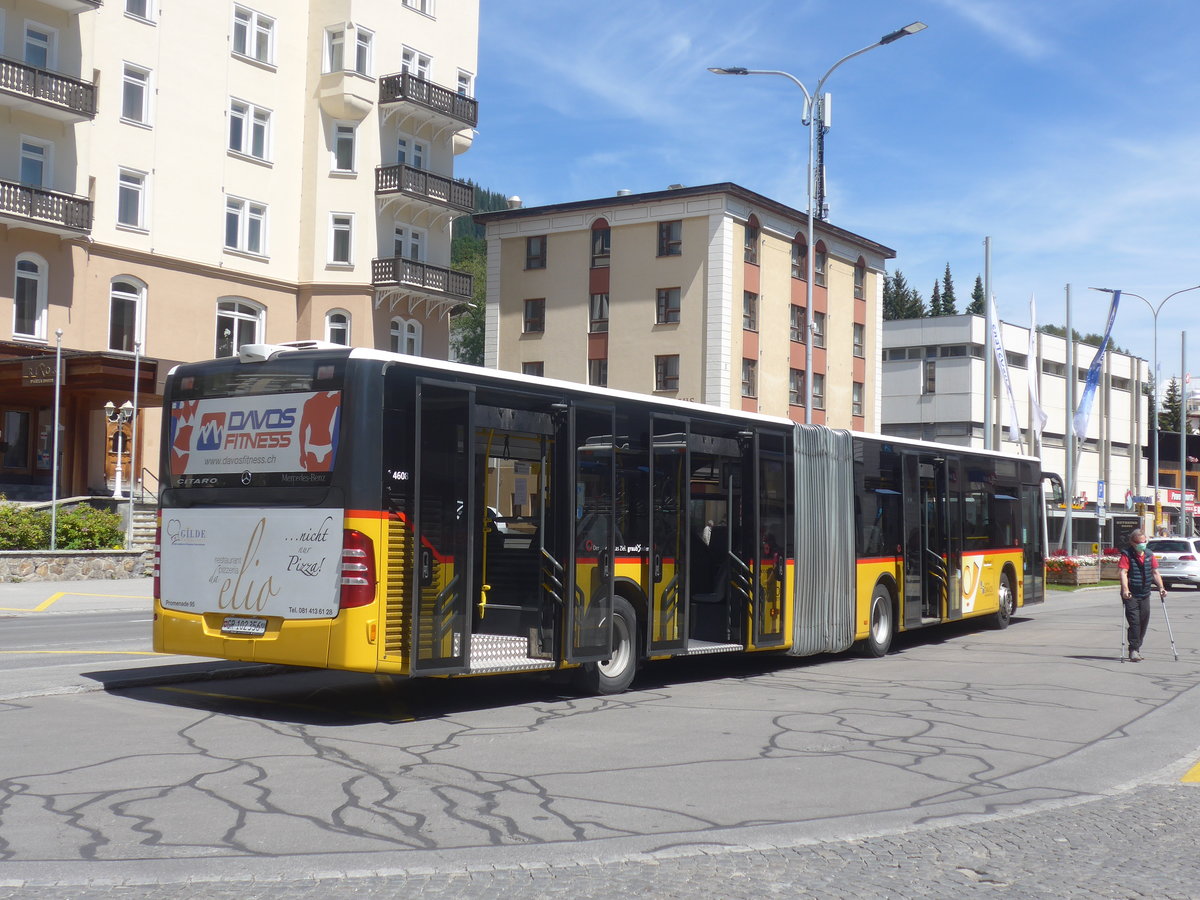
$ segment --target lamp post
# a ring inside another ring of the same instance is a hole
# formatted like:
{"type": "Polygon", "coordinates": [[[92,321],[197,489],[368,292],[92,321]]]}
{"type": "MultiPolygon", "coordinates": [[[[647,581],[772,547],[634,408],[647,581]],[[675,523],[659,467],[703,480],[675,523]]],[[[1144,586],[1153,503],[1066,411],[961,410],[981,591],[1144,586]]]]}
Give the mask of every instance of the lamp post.
{"type": "MultiPolygon", "coordinates": [[[[1164,298],[1156,305],[1141,295],[1121,290],[1122,297],[1134,297],[1145,303],[1152,313],[1153,331],[1153,375],[1154,393],[1152,397],[1150,423],[1152,430],[1152,456],[1155,520],[1155,528],[1159,527],[1161,518],[1159,502],[1160,478],[1159,474],[1158,407],[1158,393],[1160,389],[1158,366],[1158,345],[1157,330],[1159,314],[1167,302],[1177,295],[1200,289],[1200,284],[1173,292],[1164,298]]],[[[1181,495],[1180,502],[1182,511],[1186,488],[1183,466],[1181,466],[1181,495]]],[[[1111,294],[1117,289],[1099,288],[1090,288],[1096,291],[1111,294]]],[[[1181,443],[1181,459],[1186,461],[1186,453],[1181,443]]],[[[1186,404],[1181,405],[1181,413],[1186,404]]]]}
{"type": "Polygon", "coordinates": [[[124,434],[121,427],[130,420],[133,410],[132,405],[128,400],[118,408],[110,401],[105,404],[104,411],[108,420],[116,425],[116,457],[115,480],[113,498],[122,498],[121,484],[122,480],[122,455],[124,451],[124,434]]]}
{"type": "Polygon", "coordinates": [[[817,81],[815,90],[811,94],[800,80],[788,72],[777,70],[757,70],[740,67],[709,67],[708,71],[721,75],[776,75],[788,79],[803,91],[805,100],[801,123],[808,128],[807,229],[807,258],[806,262],[808,285],[807,297],[808,301],[807,316],[809,333],[806,337],[805,370],[805,424],[812,424],[813,349],[812,330],[815,318],[813,308],[815,276],[814,199],[815,185],[814,152],[816,129],[821,126],[815,119],[823,116],[818,107],[822,89],[829,76],[844,63],[877,47],[885,45],[925,29],[926,25],[921,22],[915,22],[885,35],[873,44],[846,55],[833,64],[817,81]]]}

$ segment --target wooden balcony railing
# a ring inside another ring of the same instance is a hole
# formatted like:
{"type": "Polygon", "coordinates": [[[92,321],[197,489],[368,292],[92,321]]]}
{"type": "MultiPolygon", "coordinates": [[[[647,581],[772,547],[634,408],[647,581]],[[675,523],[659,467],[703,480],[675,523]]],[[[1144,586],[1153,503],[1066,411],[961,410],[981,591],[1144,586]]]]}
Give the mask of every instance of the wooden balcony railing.
{"type": "Polygon", "coordinates": [[[376,194],[382,194],[399,192],[467,213],[472,212],[474,207],[474,189],[471,184],[442,176],[403,164],[376,167],[376,194]]]}
{"type": "Polygon", "coordinates": [[[92,119],[96,114],[96,90],[93,84],[9,59],[0,57],[0,91],[30,99],[92,119]]]}
{"type": "Polygon", "coordinates": [[[473,276],[468,273],[432,265],[399,257],[373,259],[372,266],[372,284],[376,287],[405,287],[465,302],[473,298],[473,276]]]}
{"type": "Polygon", "coordinates": [[[461,94],[408,73],[400,73],[380,78],[380,104],[407,101],[474,127],[478,120],[477,100],[461,94]]]}
{"type": "Polygon", "coordinates": [[[0,216],[15,215],[27,219],[50,224],[81,233],[89,233],[92,226],[93,205],[90,199],[6,181],[0,181],[0,216]]]}

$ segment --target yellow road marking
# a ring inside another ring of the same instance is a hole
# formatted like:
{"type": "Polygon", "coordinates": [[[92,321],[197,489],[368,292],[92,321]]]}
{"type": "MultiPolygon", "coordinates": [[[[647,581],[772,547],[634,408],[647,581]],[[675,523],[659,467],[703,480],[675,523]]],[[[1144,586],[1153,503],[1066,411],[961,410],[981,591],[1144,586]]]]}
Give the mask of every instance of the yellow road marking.
{"type": "Polygon", "coordinates": [[[65,591],[55,593],[36,607],[32,608],[16,608],[0,607],[0,611],[25,612],[40,612],[45,610],[65,596],[94,597],[121,599],[150,599],[137,595],[106,594],[65,591]]]}
{"type": "Polygon", "coordinates": [[[375,680],[385,695],[389,716],[386,721],[390,724],[402,722],[412,722],[416,719],[409,712],[407,706],[402,699],[394,696],[397,689],[396,680],[388,675],[376,674],[375,680]]]}
{"type": "Polygon", "coordinates": [[[161,654],[155,651],[111,651],[89,650],[31,650],[0,650],[0,655],[48,654],[81,655],[132,655],[169,656],[173,654],[161,654]]]}
{"type": "Polygon", "coordinates": [[[1200,762],[1198,762],[1182,777],[1181,782],[1186,783],[1200,783],[1200,762]]]}
{"type": "Polygon", "coordinates": [[[156,690],[215,699],[253,703],[327,713],[331,712],[329,708],[315,705],[251,697],[176,687],[157,687],[156,690]]]}

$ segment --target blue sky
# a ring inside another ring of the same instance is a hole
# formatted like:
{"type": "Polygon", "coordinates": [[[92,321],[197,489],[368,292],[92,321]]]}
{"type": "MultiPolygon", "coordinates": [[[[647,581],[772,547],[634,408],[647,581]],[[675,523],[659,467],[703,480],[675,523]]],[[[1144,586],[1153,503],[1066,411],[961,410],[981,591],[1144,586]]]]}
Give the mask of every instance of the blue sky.
{"type": "MultiPolygon", "coordinates": [[[[1083,332],[1102,330],[1108,300],[1088,286],[1121,287],[1157,302],[1175,290],[1200,284],[1200,27],[1193,3],[1179,0],[962,0],[612,0],[597,4],[551,0],[482,0],[478,82],[480,132],[470,152],[458,160],[456,174],[537,205],[668,187],[732,181],[803,210],[807,156],[801,91],[781,77],[720,77],[705,71],[711,65],[787,70],[811,88],[835,60],[916,19],[929,29],[849,61],[829,79],[834,123],[826,139],[829,221],[896,249],[895,268],[926,296],[949,261],[961,307],[983,267],[983,238],[992,238],[992,285],[1002,320],[1027,325],[1029,294],[1036,293],[1039,322],[1063,324],[1065,284],[1072,284],[1074,326],[1083,332]]],[[[1171,300],[1159,316],[1159,358],[1164,381],[1180,372],[1180,330],[1200,323],[1200,290],[1171,300]]],[[[1116,341],[1149,360],[1152,354],[1151,315],[1145,304],[1130,297],[1117,319],[1116,341]]],[[[1189,369],[1200,375],[1200,326],[1190,336],[1189,369]]]]}

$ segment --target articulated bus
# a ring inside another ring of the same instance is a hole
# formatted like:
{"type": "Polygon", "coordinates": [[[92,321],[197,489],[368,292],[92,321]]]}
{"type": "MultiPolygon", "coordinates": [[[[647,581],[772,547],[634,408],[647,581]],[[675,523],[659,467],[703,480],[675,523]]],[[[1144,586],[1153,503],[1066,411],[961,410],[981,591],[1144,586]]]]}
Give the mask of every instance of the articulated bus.
{"type": "Polygon", "coordinates": [[[167,378],[153,648],[161,652],[418,677],[569,669],[587,692],[624,691],[641,661],[686,655],[750,651],[808,655],[860,648],[868,655],[885,655],[895,633],[970,617],[985,617],[1002,629],[1018,607],[1043,601],[1043,508],[1037,459],[796,424],[789,420],[364,349],[300,343],[245,346],[237,357],[179,366],[167,378]]]}

